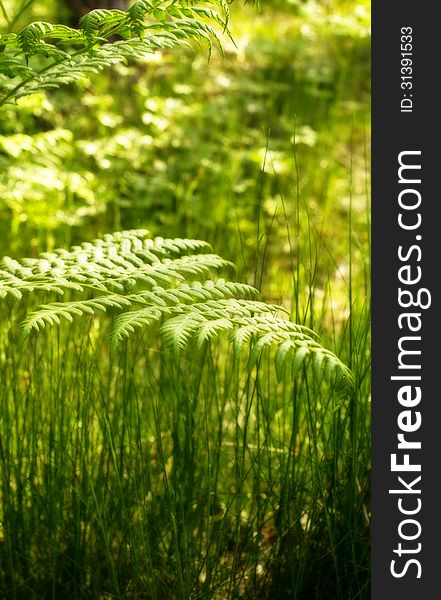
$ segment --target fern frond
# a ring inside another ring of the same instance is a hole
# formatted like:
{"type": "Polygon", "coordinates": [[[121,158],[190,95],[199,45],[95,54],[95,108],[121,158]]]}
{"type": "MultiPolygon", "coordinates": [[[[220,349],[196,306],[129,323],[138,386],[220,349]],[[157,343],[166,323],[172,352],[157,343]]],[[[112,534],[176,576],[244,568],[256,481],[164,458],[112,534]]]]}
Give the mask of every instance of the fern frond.
{"type": "Polygon", "coordinates": [[[207,45],[210,56],[213,43],[222,49],[221,34],[231,36],[228,30],[228,4],[224,1],[216,2],[223,11],[223,16],[210,7],[183,0],[138,0],[126,11],[114,9],[95,9],[81,18],[79,29],[45,22],[35,22],[28,25],[17,35],[11,33],[0,36],[0,73],[11,79],[10,83],[0,77],[0,106],[8,102],[15,102],[18,98],[43,90],[57,87],[97,72],[112,65],[130,60],[143,60],[150,52],[195,42],[202,42],[207,45]],[[38,57],[37,61],[29,61],[29,57],[38,57]],[[113,41],[116,33],[121,39],[113,41]]]}
{"type": "MultiPolygon", "coordinates": [[[[111,342],[118,342],[134,333],[135,329],[141,328],[160,318],[165,315],[169,316],[186,313],[191,310],[201,315],[205,313],[218,314],[213,311],[213,306],[208,304],[209,300],[225,298],[236,296],[255,297],[259,293],[251,286],[233,282],[226,282],[222,279],[217,281],[208,280],[202,283],[196,282],[189,284],[185,283],[176,288],[169,288],[155,287],[149,292],[142,292],[136,295],[125,296],[134,303],[150,304],[149,308],[127,312],[117,317],[111,332],[111,342]]],[[[221,306],[217,303],[217,309],[221,306]]]]}
{"type": "Polygon", "coordinates": [[[148,13],[153,11],[155,7],[154,3],[147,0],[136,0],[127,11],[128,16],[131,22],[141,25],[145,17],[148,13]]]}
{"type": "Polygon", "coordinates": [[[0,285],[10,285],[10,275],[17,277],[13,287],[29,292],[29,283],[39,282],[56,284],[61,288],[67,287],[72,288],[72,284],[109,292],[123,292],[139,283],[153,287],[159,284],[171,284],[176,281],[183,281],[190,276],[196,277],[232,264],[215,254],[201,253],[202,250],[210,248],[207,243],[184,239],[170,240],[161,238],[143,239],[147,232],[141,231],[129,231],[116,236],[109,235],[100,240],[74,247],[69,250],[58,249],[51,253],[43,253],[38,259],[24,259],[20,261],[13,261],[7,258],[3,259],[3,277],[0,273],[0,285]]]}
{"type": "Polygon", "coordinates": [[[218,318],[220,319],[208,320],[199,327],[196,339],[198,350],[207,342],[211,341],[212,338],[216,336],[223,331],[228,331],[234,328],[232,321],[226,318],[218,318]]]}
{"type": "Polygon", "coordinates": [[[162,312],[159,309],[151,308],[147,310],[146,309],[124,313],[117,318],[113,327],[111,335],[111,340],[112,344],[116,344],[126,338],[127,338],[138,329],[150,326],[152,322],[160,320],[162,316],[162,312]]]}
{"type": "Polygon", "coordinates": [[[114,34],[118,27],[119,27],[127,22],[127,15],[124,11],[115,9],[94,9],[80,19],[80,28],[89,39],[95,40],[96,36],[102,37],[111,30],[114,34]]]}
{"type": "Polygon", "coordinates": [[[62,318],[72,323],[74,318],[85,314],[94,315],[98,311],[105,312],[111,308],[121,309],[131,306],[131,302],[123,296],[114,296],[97,297],[93,299],[74,302],[56,303],[49,303],[42,306],[39,310],[29,313],[23,322],[23,329],[26,336],[33,330],[39,331],[47,326],[60,325],[62,318]]]}
{"type": "Polygon", "coordinates": [[[194,311],[189,311],[187,312],[167,321],[161,328],[161,333],[167,345],[176,353],[185,349],[197,330],[206,320],[204,316],[194,311]]]}
{"type": "Polygon", "coordinates": [[[57,249],[50,253],[43,253],[37,258],[17,260],[6,257],[0,262],[0,299],[10,296],[20,301],[24,292],[39,292],[62,294],[67,288],[74,297],[64,302],[48,302],[29,312],[22,325],[23,336],[66,321],[70,323],[87,315],[95,317],[106,312],[120,312],[114,319],[110,337],[113,345],[157,321],[165,344],[177,357],[194,343],[197,351],[224,333],[231,346],[236,364],[243,350],[247,352],[248,371],[258,368],[263,352],[273,352],[277,379],[295,378],[303,366],[310,365],[317,380],[332,380],[340,393],[347,393],[353,384],[352,374],[338,357],[322,346],[317,335],[306,327],[291,322],[280,306],[259,301],[259,292],[249,285],[223,279],[212,280],[211,273],[232,266],[229,262],[212,253],[208,244],[196,240],[149,238],[146,230],[132,230],[105,235],[98,239],[67,249],[57,249]],[[76,293],[84,296],[85,291],[93,298],[75,297],[76,293]]]}
{"type": "Polygon", "coordinates": [[[26,56],[31,56],[37,53],[41,47],[40,43],[43,38],[52,31],[53,27],[51,24],[44,22],[35,22],[28,25],[18,34],[17,39],[18,45],[22,50],[26,56]]]}

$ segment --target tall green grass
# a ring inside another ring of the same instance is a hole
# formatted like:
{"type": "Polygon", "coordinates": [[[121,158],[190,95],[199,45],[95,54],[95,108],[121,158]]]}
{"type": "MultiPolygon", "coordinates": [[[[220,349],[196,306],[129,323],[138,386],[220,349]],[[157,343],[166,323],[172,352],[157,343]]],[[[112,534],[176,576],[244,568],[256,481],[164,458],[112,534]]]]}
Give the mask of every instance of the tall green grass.
{"type": "MultiPolygon", "coordinates": [[[[302,231],[309,243],[291,254],[295,304],[292,309],[300,321],[330,333],[335,350],[353,369],[357,384],[353,397],[344,401],[306,370],[293,386],[286,377],[278,384],[269,355],[264,355],[257,369],[247,376],[246,365],[233,368],[226,344],[207,348],[201,356],[193,348],[179,360],[160,344],[157,330],[142,331],[115,349],[108,344],[109,321],[89,319],[36,336],[19,347],[16,322],[21,310],[9,304],[1,325],[0,404],[0,472],[2,501],[0,539],[0,590],[4,598],[280,598],[319,599],[367,598],[369,511],[369,318],[367,305],[358,297],[351,278],[347,282],[348,318],[342,319],[332,311],[332,287],[330,282],[321,306],[317,303],[317,286],[313,268],[319,243],[312,221],[302,231]]],[[[299,193],[298,219],[310,218],[299,193]]],[[[353,232],[349,218],[347,236],[350,262],[353,232]]]]}

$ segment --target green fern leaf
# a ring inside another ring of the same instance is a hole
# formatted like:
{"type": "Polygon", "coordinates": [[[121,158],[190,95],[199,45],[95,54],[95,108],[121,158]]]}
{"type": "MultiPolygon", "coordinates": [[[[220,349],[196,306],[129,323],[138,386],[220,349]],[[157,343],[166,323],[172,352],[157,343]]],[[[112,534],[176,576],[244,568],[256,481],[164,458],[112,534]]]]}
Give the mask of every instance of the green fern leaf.
{"type": "Polygon", "coordinates": [[[168,2],[150,2],[138,0],[126,11],[111,9],[95,9],[81,18],[79,30],[62,25],[40,22],[31,23],[16,35],[11,33],[0,36],[0,50],[3,56],[0,62],[0,72],[12,80],[10,84],[2,78],[0,90],[0,106],[30,94],[57,87],[97,72],[107,67],[129,60],[142,60],[150,53],[163,48],[172,48],[177,45],[186,45],[191,42],[203,42],[207,47],[210,56],[213,43],[222,48],[220,36],[217,29],[222,28],[222,35],[226,34],[231,37],[227,28],[228,6],[225,2],[217,3],[224,8],[225,18],[210,8],[194,6],[184,0],[168,2]],[[38,54],[41,60],[32,65],[27,58],[38,54]],[[116,32],[122,39],[111,41],[116,32]]]}
{"type": "Polygon", "coordinates": [[[116,318],[112,329],[111,338],[112,345],[114,345],[133,334],[136,329],[146,328],[152,324],[152,322],[157,321],[161,319],[162,313],[160,310],[154,308],[144,309],[145,310],[132,311],[124,313],[116,318]]]}
{"type": "Polygon", "coordinates": [[[292,359],[291,366],[291,376],[292,380],[294,380],[305,360],[309,355],[308,349],[306,345],[302,345],[296,349],[292,359]]]}
{"type": "Polygon", "coordinates": [[[50,23],[42,22],[34,22],[25,27],[17,36],[17,41],[19,46],[27,57],[37,53],[41,47],[40,42],[44,37],[46,35],[52,31],[53,27],[50,23]]]}
{"type": "Polygon", "coordinates": [[[273,332],[271,331],[258,338],[249,356],[247,368],[248,367],[249,372],[258,361],[265,347],[268,347],[276,343],[280,340],[280,334],[277,332],[273,332]]]}
{"type": "Polygon", "coordinates": [[[131,21],[135,23],[141,23],[144,19],[147,13],[153,12],[154,8],[153,3],[147,0],[136,0],[131,6],[128,10],[128,15],[131,21]]]}
{"type": "Polygon", "coordinates": [[[190,312],[170,319],[161,327],[161,333],[167,345],[177,354],[185,349],[191,338],[193,333],[198,327],[206,321],[202,314],[190,312]]]}
{"type": "Polygon", "coordinates": [[[295,343],[289,339],[284,342],[278,346],[275,356],[275,366],[276,374],[278,381],[282,380],[286,371],[286,365],[289,360],[292,356],[295,350],[295,343]]]}
{"type": "Polygon", "coordinates": [[[82,17],[79,24],[81,29],[87,37],[93,39],[97,37],[102,36],[111,31],[115,32],[119,27],[127,22],[127,16],[125,12],[117,9],[95,9],[82,17]]]}
{"type": "Polygon", "coordinates": [[[230,320],[223,318],[205,322],[198,329],[196,340],[197,342],[197,348],[200,350],[206,342],[209,342],[213,337],[217,336],[220,332],[229,330],[233,329],[234,325],[230,320]]]}
{"type": "Polygon", "coordinates": [[[206,243],[193,240],[149,238],[146,230],[131,230],[106,235],[102,238],[67,249],[57,249],[50,253],[43,253],[37,258],[17,260],[6,257],[0,263],[0,299],[10,297],[21,303],[24,291],[34,297],[39,291],[59,295],[69,290],[74,299],[63,302],[49,302],[28,313],[23,323],[23,339],[32,332],[59,325],[64,321],[70,323],[87,315],[95,318],[104,313],[119,311],[119,315],[114,318],[110,338],[113,345],[130,336],[137,330],[150,327],[155,321],[160,323],[160,334],[177,358],[193,341],[197,352],[226,332],[225,340],[232,344],[234,361],[238,364],[241,351],[247,348],[247,365],[249,371],[257,366],[265,349],[273,349],[276,375],[279,381],[289,374],[294,381],[302,365],[310,361],[316,379],[331,382],[338,394],[347,395],[355,384],[348,368],[331,352],[323,347],[317,335],[306,327],[291,322],[282,307],[260,301],[258,292],[251,286],[237,282],[210,278],[211,272],[231,267],[231,263],[210,252],[211,248],[206,243]],[[92,297],[87,299],[74,297],[87,291],[92,297]]]}

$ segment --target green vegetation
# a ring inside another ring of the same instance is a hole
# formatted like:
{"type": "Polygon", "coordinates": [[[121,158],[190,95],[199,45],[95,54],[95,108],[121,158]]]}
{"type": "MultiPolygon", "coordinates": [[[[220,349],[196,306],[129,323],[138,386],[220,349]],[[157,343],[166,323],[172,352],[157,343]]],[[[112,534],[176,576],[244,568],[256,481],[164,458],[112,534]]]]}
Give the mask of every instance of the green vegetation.
{"type": "Polygon", "coordinates": [[[82,19],[80,31],[57,25],[65,16],[63,2],[0,1],[4,35],[0,44],[0,254],[8,256],[0,264],[0,598],[249,599],[347,600],[369,598],[370,349],[369,118],[369,12],[367,2],[275,1],[261,6],[137,1],[128,13],[100,11],[82,19]]]}

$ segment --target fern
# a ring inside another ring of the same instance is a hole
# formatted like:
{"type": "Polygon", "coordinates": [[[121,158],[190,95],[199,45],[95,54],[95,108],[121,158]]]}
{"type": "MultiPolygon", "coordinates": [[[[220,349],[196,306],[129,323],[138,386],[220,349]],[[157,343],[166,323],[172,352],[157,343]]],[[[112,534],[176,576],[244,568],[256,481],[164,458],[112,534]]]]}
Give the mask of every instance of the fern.
{"type": "Polygon", "coordinates": [[[160,49],[171,48],[193,42],[201,42],[207,46],[210,56],[213,42],[221,48],[220,32],[231,37],[228,30],[228,4],[223,1],[211,3],[218,5],[221,13],[208,6],[200,6],[188,0],[137,0],[127,11],[96,9],[81,18],[79,30],[62,25],[39,22],[31,23],[18,33],[8,33],[0,36],[0,106],[8,102],[15,102],[18,98],[49,88],[53,88],[89,75],[111,65],[132,59],[141,60],[150,53],[160,49]]]}
{"type": "Polygon", "coordinates": [[[22,331],[25,338],[35,331],[73,321],[87,315],[93,316],[116,311],[110,335],[111,343],[115,344],[157,321],[165,343],[177,357],[194,343],[197,351],[224,333],[232,346],[236,363],[245,349],[249,371],[257,366],[265,349],[274,349],[275,370],[278,380],[288,377],[294,379],[302,367],[310,363],[317,378],[335,382],[340,392],[348,393],[353,385],[352,374],[336,355],[322,346],[316,334],[306,327],[290,322],[281,307],[260,301],[258,291],[247,284],[212,278],[213,272],[232,267],[231,263],[212,253],[208,244],[199,240],[150,238],[146,230],[131,230],[106,235],[102,238],[66,249],[41,254],[38,258],[17,260],[7,257],[0,262],[0,297],[21,301],[24,294],[43,292],[62,296],[67,289],[74,298],[69,301],[50,301],[29,312],[22,323],[22,331]]]}

